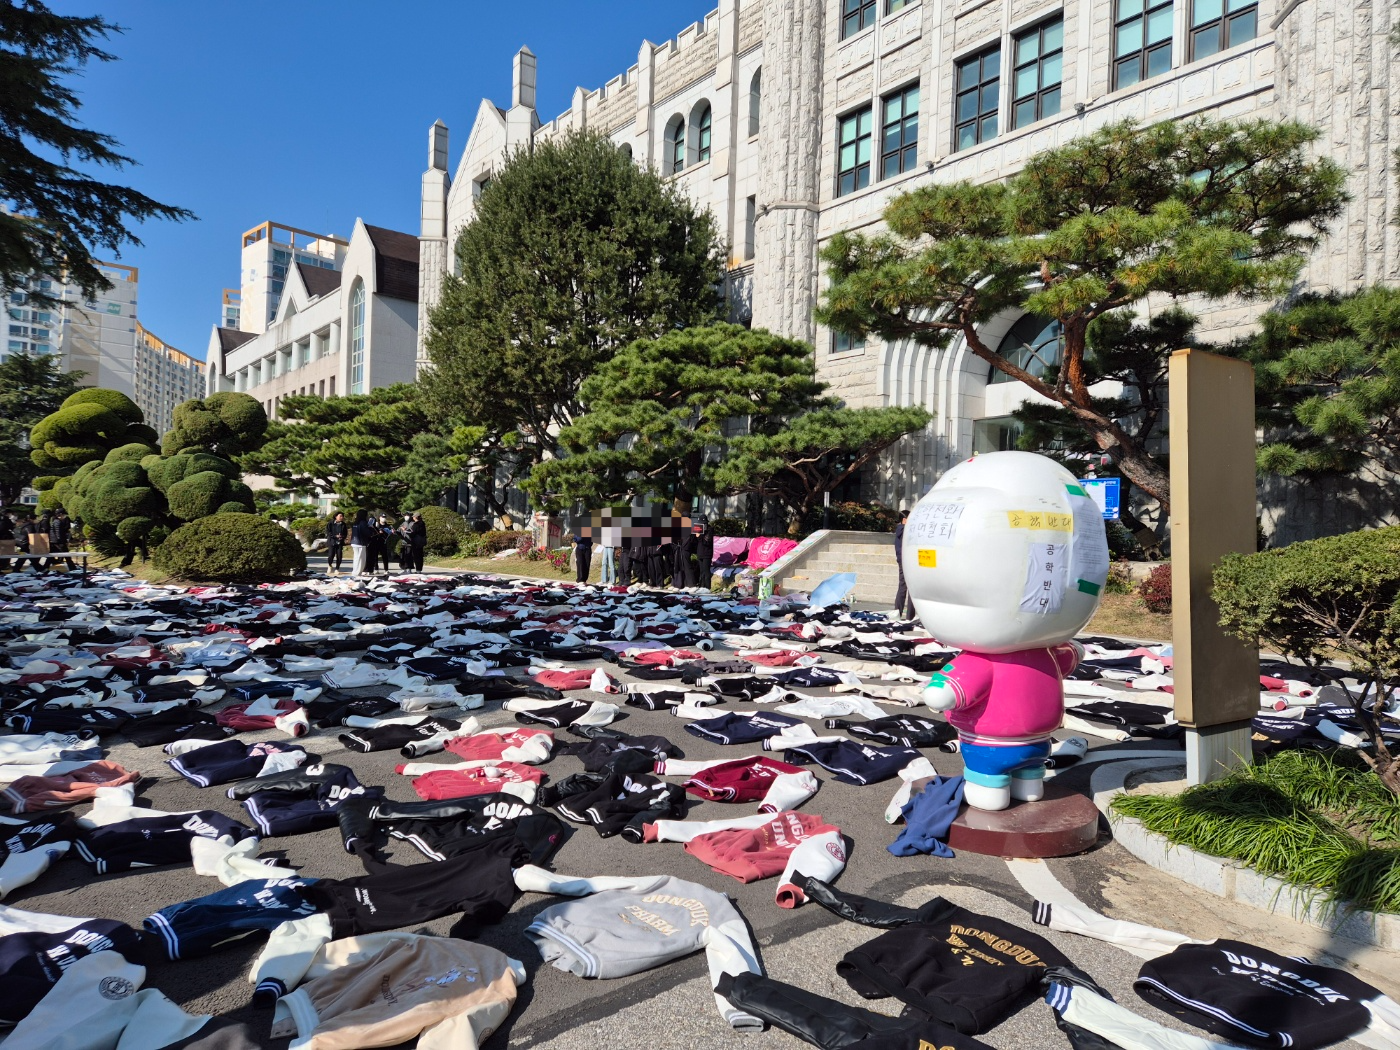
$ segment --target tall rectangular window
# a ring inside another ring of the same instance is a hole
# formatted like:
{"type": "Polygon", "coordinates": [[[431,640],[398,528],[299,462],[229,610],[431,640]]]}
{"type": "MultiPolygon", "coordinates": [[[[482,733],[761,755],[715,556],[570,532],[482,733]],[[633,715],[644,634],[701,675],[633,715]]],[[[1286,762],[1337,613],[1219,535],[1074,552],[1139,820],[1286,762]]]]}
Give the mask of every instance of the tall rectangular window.
{"type": "Polygon", "coordinates": [[[913,169],[916,163],[919,113],[919,85],[915,84],[882,99],[881,178],[887,178],[913,169]]]}
{"type": "Polygon", "coordinates": [[[744,261],[752,260],[755,255],[756,207],[756,196],[749,196],[746,198],[745,213],[744,240],[744,261]]]}
{"type": "Polygon", "coordinates": [[[832,336],[832,353],[842,353],[865,349],[866,344],[865,336],[859,336],[833,329],[832,336]]]}
{"type": "Polygon", "coordinates": [[[1019,128],[1058,113],[1061,105],[1061,88],[1063,69],[1063,22],[1060,17],[1017,35],[1014,46],[1014,87],[1011,128],[1019,128]]]}
{"type": "Polygon", "coordinates": [[[958,63],[955,108],[955,150],[961,150],[996,137],[998,129],[1000,63],[1000,47],[996,46],[958,63]]]}
{"type": "Polygon", "coordinates": [[[1257,34],[1258,10],[1257,0],[1194,0],[1192,11],[1192,26],[1190,42],[1190,60],[1201,59],[1254,38],[1257,34]]]}
{"type": "Polygon", "coordinates": [[[837,196],[845,195],[868,186],[870,177],[872,113],[868,108],[840,119],[839,128],[838,181],[837,196]]]}
{"type": "Polygon", "coordinates": [[[1113,89],[1125,88],[1169,71],[1172,64],[1173,0],[1117,0],[1113,41],[1113,89]]]}
{"type": "Polygon", "coordinates": [[[841,38],[844,39],[853,35],[873,24],[876,17],[876,0],[842,0],[842,19],[841,38]]]}
{"type": "Polygon", "coordinates": [[[350,394],[365,394],[365,326],[366,296],[363,284],[358,283],[352,296],[351,309],[350,362],[350,394]]]}
{"type": "Polygon", "coordinates": [[[912,6],[915,0],[888,0],[886,11],[887,14],[892,14],[908,6],[912,6]]]}

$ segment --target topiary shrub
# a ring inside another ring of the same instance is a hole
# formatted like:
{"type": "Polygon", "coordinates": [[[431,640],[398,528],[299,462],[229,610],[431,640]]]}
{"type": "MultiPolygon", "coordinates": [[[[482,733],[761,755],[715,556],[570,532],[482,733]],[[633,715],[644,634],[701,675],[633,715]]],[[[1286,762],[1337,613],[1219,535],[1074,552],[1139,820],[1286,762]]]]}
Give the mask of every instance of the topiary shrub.
{"type": "Polygon", "coordinates": [[[149,445],[134,442],[119,446],[109,451],[103,460],[103,464],[109,464],[128,461],[135,462],[139,465],[144,458],[155,453],[155,449],[149,445]]]}
{"type": "Polygon", "coordinates": [[[228,479],[221,474],[211,471],[202,471],[190,475],[168,488],[165,494],[169,503],[170,513],[177,519],[187,522],[215,513],[226,500],[228,489],[228,479]]]}
{"type": "Polygon", "coordinates": [[[162,439],[162,452],[169,457],[186,450],[196,448],[227,457],[255,450],[263,441],[268,422],[266,414],[260,402],[246,393],[220,392],[203,399],[193,399],[175,407],[172,429],[162,439]]]}
{"type": "Polygon", "coordinates": [[[36,491],[43,492],[54,488],[63,477],[59,475],[46,475],[34,478],[31,484],[36,491]]]}
{"type": "Polygon", "coordinates": [[[448,556],[457,554],[468,531],[466,522],[462,515],[443,507],[429,506],[419,511],[427,528],[426,552],[433,555],[448,556]]]}
{"type": "Polygon", "coordinates": [[[479,547],[485,557],[507,550],[514,549],[522,536],[520,532],[509,530],[494,530],[482,534],[479,538],[479,547]]]}
{"type": "Polygon", "coordinates": [[[1226,631],[1254,645],[1265,646],[1323,669],[1326,660],[1340,654],[1352,665],[1348,673],[1366,684],[1359,693],[1348,692],[1364,726],[1371,746],[1360,752],[1390,791],[1400,794],[1400,748],[1394,753],[1377,729],[1383,710],[1395,694],[1400,673],[1400,525],[1297,543],[1248,555],[1228,555],[1215,570],[1213,595],[1226,631]]]}
{"type": "Polygon", "coordinates": [[[305,555],[296,537],[278,525],[253,513],[217,513],[176,528],[155,551],[154,560],[157,568],[179,579],[248,583],[289,579],[306,568],[305,555]]]}
{"type": "Polygon", "coordinates": [[[121,419],[122,424],[143,424],[144,416],[139,407],[126,395],[114,390],[102,388],[85,388],[77,391],[68,397],[60,407],[60,411],[81,405],[93,405],[112,413],[121,419]]]}
{"type": "Polygon", "coordinates": [[[1139,587],[1138,592],[1148,610],[1154,613],[1170,614],[1172,608],[1172,580],[1170,563],[1164,563],[1154,567],[1139,587]]]}

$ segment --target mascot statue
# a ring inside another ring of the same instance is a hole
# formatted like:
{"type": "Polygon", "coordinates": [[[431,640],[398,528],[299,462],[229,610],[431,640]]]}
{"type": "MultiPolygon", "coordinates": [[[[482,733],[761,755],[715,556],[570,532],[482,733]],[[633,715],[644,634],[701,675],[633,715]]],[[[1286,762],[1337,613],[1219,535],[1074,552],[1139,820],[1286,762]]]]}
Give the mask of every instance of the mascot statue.
{"type": "Polygon", "coordinates": [[[1011,800],[1036,801],[1043,797],[1045,765],[1052,735],[1064,719],[1063,678],[1076,668],[1083,651],[1072,639],[1094,616],[1106,583],[1109,559],[1102,512],[1072,474],[1050,459],[1035,454],[1011,451],[979,455],[950,469],[913,509],[903,534],[902,563],[916,614],[936,639],[962,651],[931,679],[922,695],[927,707],[944,712],[958,733],[965,766],[965,798],[970,807],[992,811],[1006,808],[1011,800]]]}

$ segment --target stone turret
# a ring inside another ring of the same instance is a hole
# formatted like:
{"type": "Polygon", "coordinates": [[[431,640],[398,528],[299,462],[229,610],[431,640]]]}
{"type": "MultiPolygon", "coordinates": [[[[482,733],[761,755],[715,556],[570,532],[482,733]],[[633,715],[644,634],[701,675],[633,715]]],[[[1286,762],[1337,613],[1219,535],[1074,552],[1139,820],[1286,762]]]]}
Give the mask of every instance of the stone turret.
{"type": "Polygon", "coordinates": [[[752,324],[788,337],[814,341],[815,327],[812,315],[817,299],[818,271],[816,263],[822,115],[823,59],[825,48],[825,0],[764,0],[764,90],[761,98],[760,129],[763,163],[759,167],[755,235],[756,259],[752,324]]]}
{"type": "Polygon", "coordinates": [[[450,250],[447,231],[447,206],[451,180],[448,170],[449,137],[447,128],[439,119],[429,129],[428,167],[422,178],[420,221],[417,369],[420,373],[427,362],[425,343],[429,327],[428,318],[439,299],[443,277],[447,270],[450,250]]]}

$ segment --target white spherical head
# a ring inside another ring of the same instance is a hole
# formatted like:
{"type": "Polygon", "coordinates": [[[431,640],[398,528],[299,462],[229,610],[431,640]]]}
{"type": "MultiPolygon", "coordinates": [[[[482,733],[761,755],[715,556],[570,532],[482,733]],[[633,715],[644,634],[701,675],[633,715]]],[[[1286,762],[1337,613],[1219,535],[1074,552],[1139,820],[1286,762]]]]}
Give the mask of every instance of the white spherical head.
{"type": "Polygon", "coordinates": [[[935,638],[949,645],[985,653],[1002,653],[1053,645],[1069,640],[1087,624],[1097,608],[1106,583],[1109,559],[1102,513],[1071,473],[1045,456],[1015,451],[979,455],[948,470],[912,511],[903,536],[902,566],[916,613],[935,638]]]}

